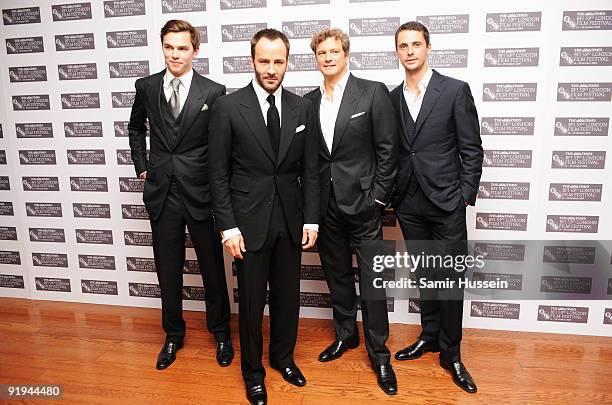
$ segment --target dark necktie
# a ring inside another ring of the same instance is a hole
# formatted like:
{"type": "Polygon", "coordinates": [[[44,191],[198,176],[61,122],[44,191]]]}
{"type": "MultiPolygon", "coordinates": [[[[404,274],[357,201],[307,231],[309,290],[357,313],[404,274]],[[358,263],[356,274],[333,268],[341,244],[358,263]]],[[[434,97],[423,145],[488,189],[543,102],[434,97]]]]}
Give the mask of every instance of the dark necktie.
{"type": "Polygon", "coordinates": [[[281,131],[280,126],[280,117],[277,109],[275,105],[275,99],[274,95],[269,95],[267,98],[268,103],[270,105],[267,112],[267,127],[271,143],[274,153],[275,159],[278,155],[280,140],[281,131]]]}

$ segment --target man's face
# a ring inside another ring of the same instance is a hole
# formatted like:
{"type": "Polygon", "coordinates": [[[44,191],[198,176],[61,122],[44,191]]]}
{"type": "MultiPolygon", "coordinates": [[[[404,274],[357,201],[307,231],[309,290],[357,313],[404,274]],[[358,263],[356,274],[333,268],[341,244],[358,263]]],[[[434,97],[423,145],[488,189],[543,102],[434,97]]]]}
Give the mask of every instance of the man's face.
{"type": "Polygon", "coordinates": [[[271,94],[278,89],[282,82],[287,69],[287,49],[283,41],[279,38],[272,40],[265,38],[261,38],[257,43],[255,47],[255,54],[252,62],[254,67],[256,80],[261,87],[271,94]]]}
{"type": "Polygon", "coordinates": [[[347,69],[349,55],[343,51],[342,44],[340,40],[333,37],[328,37],[316,46],[316,59],[320,72],[326,77],[335,77],[343,74],[347,69]]]}
{"type": "Polygon", "coordinates": [[[427,68],[427,60],[432,46],[426,44],[426,43],[423,33],[419,31],[405,30],[398,34],[396,53],[401,63],[406,71],[411,73],[415,73],[427,68]]]}
{"type": "Polygon", "coordinates": [[[189,32],[168,32],[163,38],[163,42],[162,42],[164,57],[167,68],[175,77],[179,77],[186,73],[192,69],[192,61],[198,54],[199,49],[194,49],[191,43],[191,36],[189,32]]]}

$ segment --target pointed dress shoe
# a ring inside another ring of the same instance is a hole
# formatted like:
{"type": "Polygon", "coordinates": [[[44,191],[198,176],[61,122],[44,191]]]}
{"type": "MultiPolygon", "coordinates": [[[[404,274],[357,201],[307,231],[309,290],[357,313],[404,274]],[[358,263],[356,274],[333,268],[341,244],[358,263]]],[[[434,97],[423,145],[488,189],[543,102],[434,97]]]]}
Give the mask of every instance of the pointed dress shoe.
{"type": "Polygon", "coordinates": [[[469,393],[477,393],[477,387],[472,377],[465,367],[462,362],[458,361],[453,363],[448,363],[440,359],[440,366],[451,373],[453,381],[455,384],[464,390],[469,393]]]}
{"type": "Polygon", "coordinates": [[[434,344],[418,339],[415,343],[399,351],[395,355],[395,360],[412,360],[420,358],[424,354],[428,352],[439,352],[439,348],[437,344],[434,344]]]}
{"type": "Polygon", "coordinates": [[[337,339],[321,353],[317,359],[321,362],[326,362],[334,360],[340,358],[346,350],[356,348],[359,344],[358,340],[349,341],[345,341],[337,339]]]}
{"type": "Polygon", "coordinates": [[[304,376],[298,367],[294,365],[282,368],[273,366],[274,369],[280,372],[284,380],[293,385],[300,387],[306,386],[306,380],[304,376]]]}
{"type": "Polygon", "coordinates": [[[217,341],[216,354],[216,359],[218,364],[222,367],[226,367],[230,365],[234,357],[234,353],[230,338],[222,341],[217,341]]]}
{"type": "Polygon", "coordinates": [[[162,370],[167,368],[175,361],[176,357],[176,352],[183,347],[183,342],[178,342],[166,341],[163,346],[158,356],[156,366],[157,370],[162,370]]]}
{"type": "Polygon", "coordinates": [[[250,404],[255,405],[263,405],[267,404],[267,394],[266,389],[264,384],[255,385],[248,387],[247,385],[246,394],[247,398],[250,404]]]}
{"type": "Polygon", "coordinates": [[[380,388],[388,395],[397,395],[397,381],[396,376],[392,367],[390,363],[386,363],[381,365],[372,365],[373,368],[377,376],[377,382],[380,388]]]}

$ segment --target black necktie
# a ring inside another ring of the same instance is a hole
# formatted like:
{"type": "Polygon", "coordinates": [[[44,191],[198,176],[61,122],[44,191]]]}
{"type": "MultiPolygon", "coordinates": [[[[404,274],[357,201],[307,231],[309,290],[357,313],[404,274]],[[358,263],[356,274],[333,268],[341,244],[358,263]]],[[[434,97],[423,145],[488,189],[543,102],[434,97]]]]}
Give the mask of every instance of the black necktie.
{"type": "Polygon", "coordinates": [[[275,157],[279,156],[278,155],[280,140],[281,131],[280,126],[280,117],[277,109],[275,105],[275,99],[274,95],[270,95],[266,98],[269,104],[270,105],[267,112],[267,127],[270,139],[273,149],[275,157]]]}

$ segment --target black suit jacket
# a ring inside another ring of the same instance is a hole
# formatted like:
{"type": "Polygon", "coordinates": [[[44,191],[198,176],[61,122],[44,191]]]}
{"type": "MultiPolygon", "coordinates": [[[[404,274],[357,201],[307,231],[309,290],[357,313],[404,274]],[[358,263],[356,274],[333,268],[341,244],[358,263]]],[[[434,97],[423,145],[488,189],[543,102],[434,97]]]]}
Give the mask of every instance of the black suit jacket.
{"type": "Polygon", "coordinates": [[[446,211],[452,211],[465,201],[474,206],[482,170],[483,154],[478,117],[473,98],[467,83],[440,74],[434,70],[423,99],[421,108],[414,126],[411,116],[407,113],[408,127],[402,116],[403,90],[403,83],[391,92],[392,99],[400,132],[400,160],[393,203],[397,206],[405,196],[411,175],[415,176],[422,190],[435,205],[446,211]]]}
{"type": "Polygon", "coordinates": [[[340,210],[349,215],[359,215],[374,207],[375,199],[386,203],[392,188],[397,169],[398,149],[398,137],[393,108],[387,87],[381,83],[358,78],[350,74],[342,98],[334,129],[334,136],[331,152],[327,146],[320,125],[320,105],[322,94],[318,88],[304,95],[313,102],[320,145],[319,149],[321,194],[321,212],[327,211],[331,178],[333,184],[335,197],[340,210]]]}
{"type": "Polygon", "coordinates": [[[208,177],[208,126],[213,105],[219,96],[224,95],[226,90],[224,86],[206,78],[194,71],[189,93],[183,108],[181,124],[178,136],[173,146],[170,140],[172,128],[166,128],[161,109],[162,86],[165,70],[156,74],[137,80],[135,84],[136,93],[128,127],[131,152],[137,176],[147,170],[147,178],[144,186],[143,199],[151,220],[156,220],[161,213],[167,193],[171,176],[175,177],[178,184],[186,207],[193,218],[197,220],[205,220],[211,217],[211,198],[208,177]],[[148,119],[150,130],[150,157],[146,156],[145,124],[148,119]]]}
{"type": "Polygon", "coordinates": [[[276,188],[292,239],[298,245],[301,241],[303,223],[319,223],[318,199],[319,195],[318,166],[317,156],[318,146],[311,103],[283,89],[281,115],[281,134],[278,158],[274,157],[267,129],[254,88],[250,85],[219,99],[215,106],[210,126],[210,181],[212,186],[213,206],[218,227],[222,230],[238,227],[244,236],[246,250],[257,251],[263,246],[269,229],[273,201],[276,188]]]}

